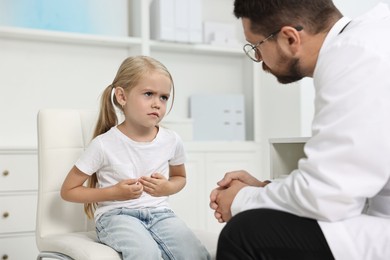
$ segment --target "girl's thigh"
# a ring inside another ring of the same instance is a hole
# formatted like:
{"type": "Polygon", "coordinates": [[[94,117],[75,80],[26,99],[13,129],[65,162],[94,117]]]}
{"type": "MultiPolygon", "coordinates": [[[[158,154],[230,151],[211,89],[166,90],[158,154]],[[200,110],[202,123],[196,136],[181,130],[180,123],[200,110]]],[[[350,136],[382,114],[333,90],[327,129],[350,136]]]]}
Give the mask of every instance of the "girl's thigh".
{"type": "Polygon", "coordinates": [[[209,259],[209,255],[208,252],[184,221],[177,217],[171,210],[160,214],[154,214],[155,223],[151,227],[150,232],[158,244],[163,254],[163,259],[209,259]]]}
{"type": "Polygon", "coordinates": [[[96,224],[96,228],[99,241],[111,247],[122,254],[123,259],[161,259],[161,252],[156,242],[150,233],[138,218],[129,215],[121,214],[117,212],[110,212],[100,217],[96,224]]]}

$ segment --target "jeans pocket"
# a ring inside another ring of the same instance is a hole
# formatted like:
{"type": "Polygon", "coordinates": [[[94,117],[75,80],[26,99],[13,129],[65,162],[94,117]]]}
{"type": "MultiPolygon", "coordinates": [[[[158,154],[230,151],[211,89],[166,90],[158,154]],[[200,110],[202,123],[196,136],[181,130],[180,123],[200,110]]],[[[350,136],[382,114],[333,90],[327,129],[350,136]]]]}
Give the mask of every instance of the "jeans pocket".
{"type": "Polygon", "coordinates": [[[101,225],[101,220],[102,216],[96,221],[95,225],[95,229],[98,234],[103,228],[102,223],[101,225]]]}

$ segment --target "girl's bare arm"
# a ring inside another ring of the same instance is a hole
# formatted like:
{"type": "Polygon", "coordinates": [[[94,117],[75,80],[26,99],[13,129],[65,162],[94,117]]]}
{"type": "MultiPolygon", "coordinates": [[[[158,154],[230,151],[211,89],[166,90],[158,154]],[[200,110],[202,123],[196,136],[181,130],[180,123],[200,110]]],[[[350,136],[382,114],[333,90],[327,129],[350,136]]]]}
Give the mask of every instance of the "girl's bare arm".
{"type": "Polygon", "coordinates": [[[132,179],[124,180],[110,187],[104,188],[91,188],[84,186],[85,181],[90,177],[81,171],[74,165],[65,179],[61,189],[61,197],[65,200],[73,202],[84,203],[91,203],[104,201],[117,200],[125,200],[137,198],[142,194],[143,187],[138,183],[136,179],[132,179]]]}

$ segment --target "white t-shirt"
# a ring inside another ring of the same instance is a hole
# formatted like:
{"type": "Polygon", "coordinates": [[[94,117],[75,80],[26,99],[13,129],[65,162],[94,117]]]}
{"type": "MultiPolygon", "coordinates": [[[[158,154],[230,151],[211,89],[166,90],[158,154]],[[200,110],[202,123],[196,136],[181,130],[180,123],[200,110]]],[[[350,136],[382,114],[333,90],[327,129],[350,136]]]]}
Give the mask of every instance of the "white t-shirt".
{"type": "Polygon", "coordinates": [[[315,112],[312,128],[312,136],[306,144],[304,149],[307,159],[301,159],[297,169],[282,181],[273,183],[264,188],[246,187],[239,192],[234,200],[231,208],[233,214],[253,208],[270,208],[284,211],[301,216],[317,219],[334,255],[337,260],[390,260],[390,33],[390,11],[387,5],[381,4],[366,14],[351,21],[340,34],[349,19],[343,18],[337,22],[326,37],[320,51],[313,77],[315,89],[315,112]],[[369,208],[367,212],[363,212],[367,198],[369,198],[369,208]]]}
{"type": "MultiPolygon", "coordinates": [[[[116,127],[112,127],[109,131],[93,139],[88,147],[76,163],[75,166],[81,171],[91,176],[96,171],[99,188],[109,187],[116,184],[120,181],[126,179],[137,179],[142,176],[149,176],[153,173],[160,173],[169,179],[169,165],[179,165],[184,164],[186,158],[181,138],[174,132],[166,128],[160,127],[157,135],[153,141],[149,142],[137,142],[132,140],[124,134],[116,127]]],[[[97,220],[103,213],[115,208],[124,207],[128,208],[169,207],[167,196],[158,197],[154,197],[144,192],[140,198],[126,201],[112,201],[100,202],[95,212],[95,220],[97,220]]]]}

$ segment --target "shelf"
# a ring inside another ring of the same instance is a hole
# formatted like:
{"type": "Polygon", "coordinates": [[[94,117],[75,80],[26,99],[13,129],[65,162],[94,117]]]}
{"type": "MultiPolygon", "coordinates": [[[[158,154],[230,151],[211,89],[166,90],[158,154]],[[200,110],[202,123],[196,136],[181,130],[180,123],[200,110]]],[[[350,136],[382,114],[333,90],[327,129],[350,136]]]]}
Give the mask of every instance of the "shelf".
{"type": "Polygon", "coordinates": [[[306,137],[296,137],[294,138],[281,138],[269,139],[270,147],[270,159],[271,175],[271,179],[280,179],[285,177],[298,167],[298,161],[306,156],[304,152],[304,148],[306,141],[310,138],[306,137]]]}
{"type": "MultiPolygon", "coordinates": [[[[49,42],[60,43],[78,44],[99,46],[120,47],[138,47],[142,45],[142,39],[137,37],[120,37],[97,35],[57,31],[43,30],[27,28],[9,27],[0,26],[0,37],[4,39],[12,39],[49,42]]],[[[153,41],[149,41],[151,50],[154,51],[166,51],[173,52],[192,53],[235,56],[239,57],[244,55],[240,46],[235,47],[210,45],[206,44],[194,44],[176,43],[153,41]]]]}
{"type": "Polygon", "coordinates": [[[54,31],[25,28],[11,27],[6,27],[0,26],[0,37],[4,39],[16,39],[21,40],[40,41],[60,43],[80,44],[87,45],[103,46],[116,47],[139,47],[142,41],[140,38],[130,37],[120,37],[97,35],[77,33],[54,31]]]}
{"type": "Polygon", "coordinates": [[[190,52],[195,53],[199,53],[217,55],[229,55],[240,56],[244,57],[244,53],[240,46],[234,47],[226,46],[222,46],[203,44],[190,44],[165,42],[155,41],[150,41],[150,46],[152,51],[160,51],[181,52],[186,53],[190,52]]]}
{"type": "Polygon", "coordinates": [[[36,154],[37,152],[37,148],[35,147],[17,146],[11,147],[6,147],[2,146],[1,148],[0,146],[0,154],[36,154]]]}
{"type": "Polygon", "coordinates": [[[289,138],[273,138],[269,139],[269,143],[272,144],[276,144],[280,143],[281,144],[298,143],[306,143],[309,139],[309,137],[293,137],[289,138]]]}

